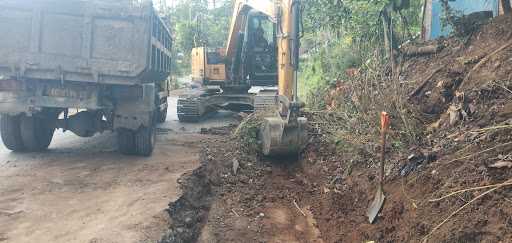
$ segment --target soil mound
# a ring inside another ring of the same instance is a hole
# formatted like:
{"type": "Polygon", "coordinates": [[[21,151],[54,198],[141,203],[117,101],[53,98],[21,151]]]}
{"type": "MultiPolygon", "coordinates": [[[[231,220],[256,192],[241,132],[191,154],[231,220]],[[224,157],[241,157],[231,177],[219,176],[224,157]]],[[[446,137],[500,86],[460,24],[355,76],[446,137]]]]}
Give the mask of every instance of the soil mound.
{"type": "Polygon", "coordinates": [[[400,81],[406,87],[404,97],[408,99],[423,123],[422,139],[413,145],[393,140],[388,150],[385,188],[386,202],[375,224],[368,223],[366,213],[375,193],[377,182],[378,141],[371,140],[379,134],[359,135],[360,146],[352,146],[331,139],[338,123],[344,122],[335,112],[307,113],[311,124],[311,142],[298,162],[272,161],[247,152],[231,134],[207,143],[204,154],[204,165],[189,177],[184,197],[169,207],[173,223],[169,234],[163,242],[322,242],[512,242],[512,27],[511,15],[496,18],[473,34],[466,42],[453,38],[413,45],[438,45],[442,47],[434,54],[411,56],[402,59],[400,81]]]}

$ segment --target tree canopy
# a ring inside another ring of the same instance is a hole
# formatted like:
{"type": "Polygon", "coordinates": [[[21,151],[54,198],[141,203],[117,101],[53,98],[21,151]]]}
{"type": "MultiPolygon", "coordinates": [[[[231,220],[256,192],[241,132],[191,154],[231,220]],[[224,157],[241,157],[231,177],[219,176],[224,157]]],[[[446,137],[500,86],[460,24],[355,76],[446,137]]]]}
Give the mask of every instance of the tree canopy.
{"type": "MultiPolygon", "coordinates": [[[[301,81],[301,85],[305,94],[315,87],[325,86],[343,74],[345,69],[367,64],[374,57],[376,52],[382,51],[384,39],[383,32],[382,15],[383,11],[390,10],[390,16],[394,24],[394,29],[400,41],[419,35],[421,24],[421,15],[424,0],[303,0],[303,21],[305,34],[302,41],[304,54],[301,81]]],[[[234,0],[215,0],[215,7],[207,0],[177,0],[168,11],[171,27],[175,41],[174,52],[178,61],[175,66],[175,70],[181,75],[189,73],[190,67],[190,52],[194,46],[223,47],[228,36],[229,26],[234,0]]]]}
{"type": "Polygon", "coordinates": [[[169,16],[169,26],[173,34],[174,41],[173,52],[175,56],[175,60],[174,71],[179,75],[183,75],[190,72],[190,53],[193,48],[199,46],[222,47],[227,39],[228,32],[233,2],[232,0],[216,0],[213,5],[206,0],[178,0],[170,8],[163,11],[169,16]]]}

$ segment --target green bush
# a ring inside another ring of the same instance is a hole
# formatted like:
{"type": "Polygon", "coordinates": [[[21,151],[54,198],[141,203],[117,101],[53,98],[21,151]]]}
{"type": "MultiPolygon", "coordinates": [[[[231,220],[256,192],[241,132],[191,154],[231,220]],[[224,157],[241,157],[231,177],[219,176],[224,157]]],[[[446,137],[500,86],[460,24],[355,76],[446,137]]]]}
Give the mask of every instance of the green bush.
{"type": "Polygon", "coordinates": [[[326,92],[336,84],[336,80],[346,78],[345,71],[350,68],[357,68],[361,66],[361,58],[359,52],[353,50],[347,42],[335,42],[322,47],[307,54],[307,57],[302,59],[302,67],[299,73],[299,96],[301,99],[306,101],[310,108],[316,108],[325,107],[323,98],[326,92]]]}

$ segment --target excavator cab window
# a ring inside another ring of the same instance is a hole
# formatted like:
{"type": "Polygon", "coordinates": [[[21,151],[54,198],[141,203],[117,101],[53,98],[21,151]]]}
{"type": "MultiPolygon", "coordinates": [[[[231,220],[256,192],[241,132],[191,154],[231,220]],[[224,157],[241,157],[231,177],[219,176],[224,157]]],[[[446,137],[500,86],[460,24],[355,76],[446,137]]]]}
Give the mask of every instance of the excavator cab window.
{"type": "Polygon", "coordinates": [[[222,64],[223,62],[223,58],[219,52],[215,51],[208,51],[207,54],[207,63],[210,65],[222,64]]]}
{"type": "Polygon", "coordinates": [[[274,38],[273,37],[273,27],[271,22],[263,19],[261,18],[254,18],[253,21],[253,26],[256,26],[253,33],[254,37],[255,51],[261,51],[259,52],[268,51],[272,44],[274,38]]]}
{"type": "Polygon", "coordinates": [[[244,67],[247,80],[251,86],[273,86],[277,84],[277,62],[276,58],[277,49],[275,43],[277,38],[276,31],[276,25],[266,16],[256,13],[254,14],[249,14],[248,23],[245,35],[247,38],[244,44],[244,67]]]}

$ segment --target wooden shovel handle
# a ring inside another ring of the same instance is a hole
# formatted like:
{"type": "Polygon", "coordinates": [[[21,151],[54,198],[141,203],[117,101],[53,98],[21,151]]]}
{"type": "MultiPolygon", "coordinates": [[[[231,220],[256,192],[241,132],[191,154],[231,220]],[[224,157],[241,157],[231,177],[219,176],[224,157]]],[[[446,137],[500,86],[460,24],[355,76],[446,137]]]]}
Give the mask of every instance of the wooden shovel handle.
{"type": "Polygon", "coordinates": [[[386,112],[382,112],[381,115],[381,154],[380,173],[380,184],[381,188],[384,181],[384,169],[385,159],[386,139],[386,134],[389,128],[390,124],[390,120],[389,116],[386,112]]]}
{"type": "Polygon", "coordinates": [[[381,132],[384,133],[389,129],[390,124],[390,120],[389,116],[387,112],[382,112],[381,115],[381,132]]]}

